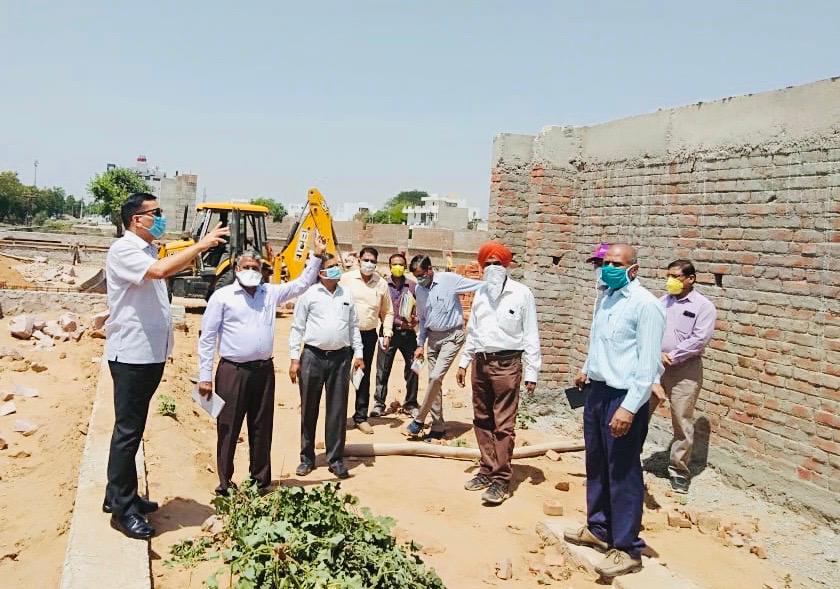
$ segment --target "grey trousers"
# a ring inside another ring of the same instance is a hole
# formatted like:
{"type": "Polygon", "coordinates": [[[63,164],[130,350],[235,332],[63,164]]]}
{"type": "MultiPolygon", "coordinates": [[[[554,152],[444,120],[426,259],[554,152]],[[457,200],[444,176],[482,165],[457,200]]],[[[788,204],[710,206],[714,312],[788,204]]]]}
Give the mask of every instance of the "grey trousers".
{"type": "Polygon", "coordinates": [[[676,476],[689,477],[689,467],[694,439],[694,410],[702,386],[703,376],[703,369],[701,357],[694,357],[683,362],[666,368],[661,378],[661,384],[669,400],[673,431],[673,441],[671,446],[669,472],[671,476],[676,476]]]}
{"type": "Polygon", "coordinates": [[[427,415],[431,415],[431,432],[443,432],[445,428],[445,422],[443,414],[442,391],[442,385],[444,378],[457,356],[465,340],[465,334],[463,328],[456,328],[450,331],[440,332],[428,331],[427,336],[427,343],[426,360],[428,364],[429,378],[426,394],[416,419],[420,423],[424,422],[427,415]]]}

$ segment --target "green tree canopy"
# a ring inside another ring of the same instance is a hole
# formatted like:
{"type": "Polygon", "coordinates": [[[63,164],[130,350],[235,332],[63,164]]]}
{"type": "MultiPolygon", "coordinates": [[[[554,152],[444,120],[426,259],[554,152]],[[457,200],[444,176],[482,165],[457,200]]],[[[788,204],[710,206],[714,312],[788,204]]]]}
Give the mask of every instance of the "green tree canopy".
{"type": "Polygon", "coordinates": [[[269,212],[274,222],[281,222],[286,215],[287,217],[287,212],[283,204],[272,199],[263,197],[250,200],[251,204],[264,206],[269,209],[269,212]]]}
{"type": "Polygon", "coordinates": [[[414,189],[416,190],[402,191],[387,201],[382,208],[371,214],[369,218],[370,222],[384,224],[401,224],[406,222],[406,215],[402,212],[403,208],[420,205],[422,202],[422,198],[430,196],[426,191],[414,189]]]}
{"type": "Polygon", "coordinates": [[[87,188],[89,193],[94,197],[95,201],[102,204],[102,214],[109,216],[116,229],[117,236],[123,236],[123,226],[120,217],[120,208],[130,194],[137,192],[151,192],[151,187],[133,170],[126,168],[114,168],[95,176],[90,181],[87,188]]]}
{"type": "Polygon", "coordinates": [[[4,171],[0,173],[0,222],[21,220],[25,211],[24,186],[20,183],[17,173],[12,171],[4,171]]]}

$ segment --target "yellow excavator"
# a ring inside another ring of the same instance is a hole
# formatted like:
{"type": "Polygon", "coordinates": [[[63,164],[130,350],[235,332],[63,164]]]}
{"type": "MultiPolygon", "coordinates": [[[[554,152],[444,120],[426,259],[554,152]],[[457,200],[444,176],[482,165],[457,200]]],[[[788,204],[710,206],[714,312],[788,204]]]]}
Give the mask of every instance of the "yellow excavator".
{"type": "Polygon", "coordinates": [[[327,252],[338,256],[337,241],[329,211],[323,196],[317,188],[311,188],[308,192],[306,207],[293,226],[282,250],[275,254],[268,240],[266,229],[266,219],[270,211],[264,206],[236,202],[202,203],[197,206],[197,213],[190,233],[180,240],[167,243],[160,248],[159,257],[165,257],[192,245],[202,238],[219,223],[230,228],[231,233],[228,241],[207,251],[198,258],[191,267],[170,278],[167,283],[170,298],[174,296],[208,299],[216,289],[233,282],[236,260],[245,250],[259,251],[263,259],[263,271],[266,282],[277,283],[295,279],[300,275],[305,265],[312,239],[317,232],[327,240],[327,252]]]}

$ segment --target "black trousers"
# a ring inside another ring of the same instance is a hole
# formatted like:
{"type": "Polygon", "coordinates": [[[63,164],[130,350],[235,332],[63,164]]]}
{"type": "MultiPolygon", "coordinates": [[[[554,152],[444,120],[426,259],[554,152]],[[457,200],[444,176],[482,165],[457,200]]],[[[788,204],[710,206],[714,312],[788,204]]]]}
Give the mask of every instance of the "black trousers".
{"type": "Polygon", "coordinates": [[[250,475],[260,488],[268,488],[271,482],[271,464],[270,455],[272,438],[275,389],[275,377],[273,361],[269,360],[237,364],[222,358],[217,369],[215,381],[216,393],[226,402],[217,419],[217,469],[220,483],[216,491],[223,494],[230,486],[234,470],[234,456],[243,421],[247,417],[250,458],[250,475]]]}
{"type": "Polygon", "coordinates": [[[376,388],[374,398],[374,405],[384,409],[386,403],[388,383],[396,354],[400,351],[405,364],[404,375],[406,386],[406,394],[403,407],[411,409],[418,406],[417,400],[418,390],[418,375],[410,368],[414,360],[413,356],[417,348],[417,340],[415,330],[395,330],[388,349],[384,351],[380,349],[377,354],[377,367],[376,388]]]}
{"type": "Polygon", "coordinates": [[[138,485],[135,459],[144,432],[151,400],[161,380],[165,363],[143,364],[130,364],[113,361],[108,362],[114,385],[114,406],[115,420],[110,447],[107,471],[106,502],[111,505],[112,513],[118,517],[132,513],[139,513],[136,503],[138,496],[138,485]]]}
{"type": "Polygon", "coordinates": [[[378,344],[377,330],[360,331],[363,345],[364,375],[355,396],[355,410],[353,419],[356,424],[367,421],[370,397],[370,378],[372,371],[373,360],[378,344]]]}
{"type": "Polygon", "coordinates": [[[299,385],[301,397],[301,461],[315,465],[315,433],[322,390],[326,388],[326,419],[325,430],[327,463],[332,464],[342,460],[346,436],[346,423],[350,378],[350,370],[353,353],[352,347],[334,351],[325,351],[309,346],[305,346],[300,359],[299,385]]]}

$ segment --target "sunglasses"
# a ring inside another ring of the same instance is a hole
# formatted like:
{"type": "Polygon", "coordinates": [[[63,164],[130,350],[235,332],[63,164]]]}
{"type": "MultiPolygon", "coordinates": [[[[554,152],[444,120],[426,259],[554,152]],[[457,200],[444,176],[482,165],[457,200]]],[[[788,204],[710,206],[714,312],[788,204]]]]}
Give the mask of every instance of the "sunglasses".
{"type": "Polygon", "coordinates": [[[156,217],[161,217],[163,213],[161,208],[156,208],[150,209],[144,211],[140,211],[134,214],[139,216],[148,215],[152,215],[156,217]]]}

